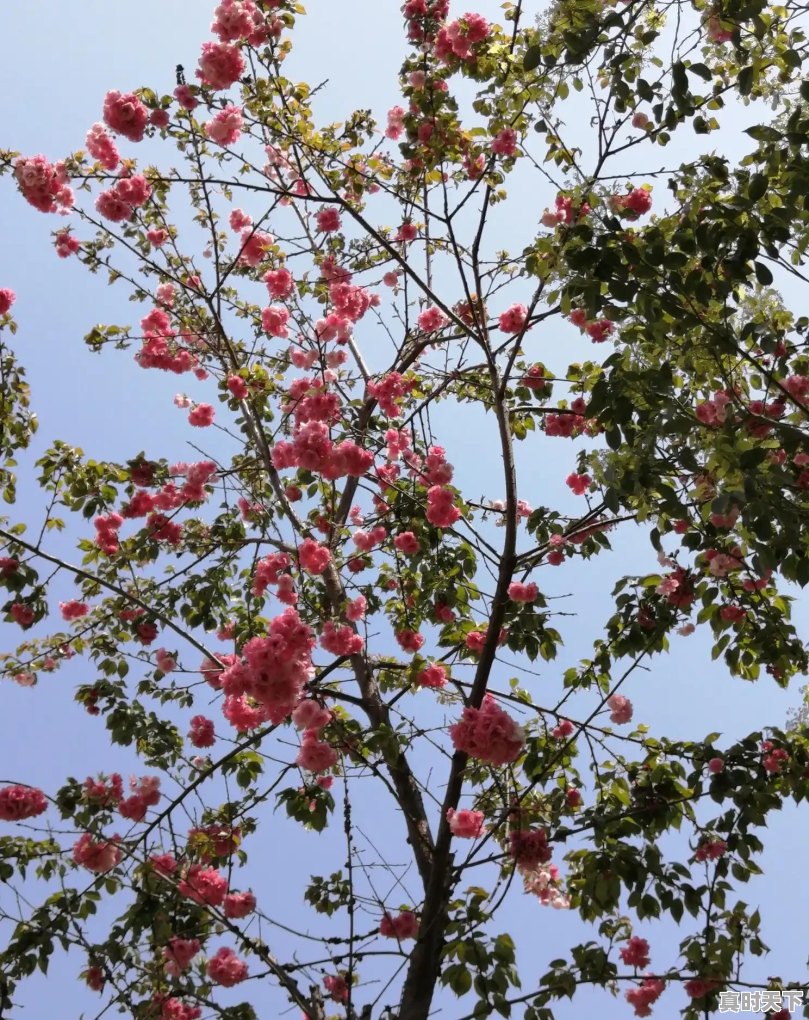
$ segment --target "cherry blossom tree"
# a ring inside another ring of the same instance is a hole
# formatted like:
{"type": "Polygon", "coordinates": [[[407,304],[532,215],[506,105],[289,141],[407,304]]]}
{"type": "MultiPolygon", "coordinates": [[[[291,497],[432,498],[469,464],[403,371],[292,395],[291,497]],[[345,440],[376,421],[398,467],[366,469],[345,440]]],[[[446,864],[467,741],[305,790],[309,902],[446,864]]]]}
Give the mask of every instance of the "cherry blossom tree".
{"type": "MultiPolygon", "coordinates": [[[[75,702],[141,763],[130,781],[104,768],[44,791],[11,774],[0,785],[3,950],[0,1010],[13,1010],[28,976],[65,950],[100,1005],[143,1020],[250,1019],[292,1008],[306,1017],[425,1019],[437,1007],[458,1020],[496,1014],[550,1020],[558,1001],[589,985],[619,996],[624,1014],[648,1017],[663,991],[688,1020],[713,1015],[733,991],[800,989],[799,976],[766,977],[759,917],[738,890],[757,872],[766,815],[809,790],[807,730],[768,724],[735,742],[654,734],[633,716],[632,686],[677,637],[707,631],[718,663],[738,680],[787,684],[808,667],[784,585],[809,582],[808,319],[791,311],[775,280],[804,279],[807,110],[805,12],[799,3],[563,0],[550,6],[505,2],[500,23],[440,0],[407,0],[401,11],[407,54],[399,76],[402,104],[318,123],[313,88],[285,76],[302,8],[295,0],[221,0],[195,68],[178,67],[175,91],[108,92],[80,150],[61,158],[3,152],[2,169],[26,202],[56,219],[55,253],[113,281],[142,306],[135,324],[95,324],[85,343],[129,372],[172,373],[184,389],[174,400],[196,458],[181,462],[129,448],[119,462],[95,459],[59,440],[32,466],[25,453],[35,427],[23,365],[2,339],[2,495],[13,508],[16,470],[37,476],[45,523],[2,518],[0,572],[7,632],[23,633],[2,656],[2,675],[38,696],[82,659],[75,702]],[[556,664],[563,643],[551,590],[581,561],[611,576],[613,609],[568,669],[556,664]],[[514,900],[529,902],[545,932],[566,914],[581,918],[583,940],[533,970],[523,967],[522,933],[503,921],[514,900]],[[735,166],[712,140],[682,163],[683,139],[719,133],[725,104],[771,103],[772,117],[747,129],[748,151],[735,166]],[[531,179],[525,244],[505,252],[492,237],[514,181],[531,179]],[[622,528],[644,535],[650,572],[628,576],[610,546],[622,528]],[[440,430],[479,415],[491,449],[451,452],[440,430]],[[652,920],[683,929],[679,954],[664,960],[635,928],[652,920]],[[558,506],[536,505],[554,485],[537,476],[552,447],[566,464],[558,506]],[[454,456],[481,457],[480,493],[455,485],[454,456]],[[317,842],[318,875],[297,855],[293,825],[317,842]],[[570,143],[567,110],[592,125],[589,152],[570,143]],[[77,540],[73,558],[54,551],[51,537],[64,529],[77,540]],[[642,178],[625,167],[656,158],[674,164],[642,178]],[[138,159],[139,147],[164,141],[160,167],[138,159]]],[[[14,293],[1,289],[0,327],[14,335],[14,293]]]]}

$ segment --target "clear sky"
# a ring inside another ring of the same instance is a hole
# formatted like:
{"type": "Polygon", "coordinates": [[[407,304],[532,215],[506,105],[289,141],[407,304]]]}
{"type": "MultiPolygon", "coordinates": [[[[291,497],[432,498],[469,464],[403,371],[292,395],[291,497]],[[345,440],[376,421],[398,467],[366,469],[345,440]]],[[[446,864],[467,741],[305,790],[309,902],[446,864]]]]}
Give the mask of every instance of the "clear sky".
{"type": "MultiPolygon", "coordinates": [[[[21,500],[11,516],[39,523],[43,505],[30,483],[32,460],[56,437],[83,448],[90,457],[126,459],[142,448],[153,455],[193,460],[182,415],[171,402],[179,387],[204,400],[203,392],[160,373],[139,371],[127,353],[90,354],[81,339],[96,322],[133,322],[141,312],[127,303],[125,291],[87,273],[77,261],[56,258],[49,235],[60,223],[28,207],[6,178],[0,181],[0,286],[16,290],[17,352],[29,375],[41,428],[21,473],[21,500]]],[[[172,91],[176,63],[193,69],[214,8],[207,0],[142,0],[137,6],[113,0],[82,0],[81,4],[35,4],[27,0],[5,0],[3,14],[6,45],[0,68],[0,145],[29,155],[41,152],[53,160],[82,146],[86,130],[100,118],[105,91],[147,85],[162,93],[172,91]]],[[[371,107],[380,119],[397,100],[396,75],[403,51],[399,4],[390,0],[310,0],[297,31],[290,75],[315,84],[330,79],[315,108],[323,119],[340,119],[350,109],[371,107]]],[[[710,662],[710,641],[698,632],[689,638],[673,638],[670,656],[653,659],[648,672],[636,674],[628,690],[638,719],[668,737],[697,739],[716,729],[724,734],[721,745],[768,723],[782,725],[789,709],[799,703],[798,685],[784,693],[768,678],[753,686],[731,678],[722,664],[710,662]]],[[[72,703],[72,685],[86,679],[78,665],[29,690],[5,683],[0,690],[0,777],[28,781],[53,793],[67,775],[82,777],[97,771],[137,771],[129,753],[109,745],[104,728],[72,703]]],[[[764,939],[773,949],[770,958],[751,964],[748,980],[777,973],[804,981],[809,889],[801,873],[808,826],[793,808],[786,808],[762,836],[768,847],[762,862],[766,874],[743,890],[743,898],[762,907],[764,939]]],[[[655,555],[641,530],[630,527],[615,534],[613,553],[542,575],[539,586],[551,596],[568,596],[557,604],[578,616],[553,621],[567,641],[559,661],[541,670],[554,680],[586,654],[613,604],[608,594],[619,575],[656,571],[655,555]]],[[[535,972],[587,934],[575,916],[548,911],[528,898],[516,900],[500,923],[514,932],[528,971],[535,972]]],[[[497,465],[488,452],[490,423],[482,415],[439,413],[433,418],[463,492],[499,498],[486,481],[497,465]]],[[[574,465],[578,443],[544,440],[517,451],[526,476],[522,495],[532,503],[579,509],[562,481],[574,465]]],[[[76,961],[54,962],[50,976],[22,990],[17,1020],[78,1016],[96,1001],[81,989],[76,961]]],[[[525,171],[515,178],[511,202],[497,208],[492,246],[518,250],[555,193],[525,171]]],[[[274,861],[294,860],[303,871],[323,869],[320,837],[286,827],[274,861]]],[[[632,1014],[624,1000],[585,991],[555,1012],[563,1020],[591,1009],[608,1020],[632,1014]]],[[[554,324],[526,343],[537,355],[562,343],[583,358],[589,353],[569,328],[554,324]]],[[[671,962],[681,934],[665,923],[646,930],[657,960],[671,962]]],[[[689,155],[681,145],[676,151],[656,150],[644,153],[642,166],[624,165],[621,170],[646,172],[672,166],[689,155]]],[[[275,915],[303,915],[289,891],[273,887],[275,915]]],[[[586,151],[590,132],[570,114],[570,139],[586,151]]],[[[49,547],[70,557],[76,530],[52,538],[49,547]]],[[[661,999],[655,1014],[662,1018],[680,1008],[679,991],[661,999]]],[[[20,631],[0,624],[0,650],[13,649],[20,631]]],[[[492,0],[482,0],[473,6],[496,21],[500,6],[492,0]]],[[[749,109],[730,111],[737,130],[752,119],[749,109]]],[[[154,159],[174,160],[175,152],[153,145],[154,159]]],[[[801,597],[793,612],[805,625],[807,600],[801,597]]],[[[721,141],[724,153],[734,155],[741,143],[721,141]]],[[[655,195],[664,196],[664,178],[657,178],[655,195]]],[[[519,673],[501,667],[500,678],[519,673]]]]}

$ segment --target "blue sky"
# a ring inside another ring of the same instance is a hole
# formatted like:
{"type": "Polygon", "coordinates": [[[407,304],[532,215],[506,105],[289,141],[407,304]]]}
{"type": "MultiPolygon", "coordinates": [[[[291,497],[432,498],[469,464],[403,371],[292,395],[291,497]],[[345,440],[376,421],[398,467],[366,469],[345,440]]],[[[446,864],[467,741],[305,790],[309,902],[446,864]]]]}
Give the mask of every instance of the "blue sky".
{"type": "MultiPolygon", "coordinates": [[[[128,353],[90,354],[81,339],[96,322],[132,322],[142,313],[127,303],[125,291],[87,273],[76,260],[57,260],[49,239],[58,219],[35,213],[4,178],[0,183],[0,217],[7,242],[0,251],[0,285],[17,291],[15,348],[28,373],[41,426],[27,466],[56,437],[79,446],[92,458],[125,459],[141,449],[158,456],[191,459],[183,416],[172,405],[172,394],[185,387],[198,400],[203,393],[162,374],[137,370],[128,353]]],[[[29,154],[41,152],[54,159],[82,146],[85,132],[100,116],[105,91],[147,85],[159,92],[171,92],[177,62],[193,70],[201,42],[208,38],[212,4],[179,0],[142,0],[135,14],[119,3],[86,0],[80,5],[51,4],[47,12],[26,0],[5,0],[4,25],[8,45],[0,69],[1,145],[29,154]]],[[[308,17],[300,20],[289,75],[313,83],[330,79],[315,108],[322,119],[341,119],[349,109],[371,107],[380,119],[397,98],[396,74],[402,54],[399,3],[359,0],[309,0],[308,17]]],[[[799,699],[797,684],[786,693],[766,679],[754,686],[730,678],[722,665],[710,662],[710,642],[701,633],[673,640],[671,655],[653,660],[649,672],[635,675],[628,690],[638,719],[670,737],[695,739],[719,729],[726,743],[768,722],[779,726],[799,699]]],[[[72,685],[85,679],[78,664],[31,690],[4,684],[0,690],[0,777],[29,781],[53,792],[69,773],[80,778],[100,770],[135,771],[130,754],[109,745],[104,729],[72,703],[72,685]]],[[[807,831],[796,810],[787,807],[768,827],[763,877],[743,890],[743,899],[762,905],[764,940],[774,948],[771,957],[750,967],[749,980],[775,973],[806,980],[804,953],[809,892],[801,867],[807,831]]],[[[656,571],[655,555],[641,530],[629,527],[615,534],[613,554],[541,574],[540,587],[578,617],[553,621],[567,641],[558,663],[543,666],[538,684],[556,684],[563,670],[588,654],[600,623],[610,614],[609,591],[618,575],[656,571]]],[[[491,422],[481,414],[438,409],[434,417],[436,431],[456,469],[456,481],[472,498],[501,496],[486,483],[496,469],[489,439],[491,422]]],[[[574,916],[545,911],[528,898],[515,899],[500,923],[514,932],[528,971],[535,971],[587,934],[574,916]]],[[[573,469],[578,443],[548,440],[518,449],[525,499],[571,512],[580,507],[564,486],[564,477],[573,469]]],[[[497,207],[490,247],[518,251],[555,193],[525,170],[515,175],[510,202],[497,207]]],[[[20,1017],[76,1016],[93,1003],[76,981],[76,962],[55,963],[49,978],[22,990],[20,1017]]],[[[270,857],[278,868],[293,860],[301,872],[326,870],[320,838],[284,825],[283,846],[270,857]]],[[[548,325],[526,340],[526,352],[544,360],[563,344],[572,359],[593,355],[567,326],[548,325]]],[[[631,1013],[624,1000],[584,991],[572,1004],[558,1007],[558,1020],[567,1020],[586,1007],[611,1020],[631,1013]]],[[[685,144],[675,151],[651,150],[625,172],[671,167],[689,155],[685,144]]],[[[39,522],[43,506],[22,467],[21,500],[12,516],[39,522]]],[[[656,959],[669,964],[681,933],[660,925],[649,932],[656,959]]],[[[273,888],[277,915],[304,916],[290,889],[273,888]]],[[[756,113],[738,107],[727,114],[736,134],[756,113]]],[[[681,1005],[676,995],[667,992],[655,1015],[670,1015],[681,1005]]],[[[52,538],[50,548],[68,554],[76,531],[52,538]]],[[[0,624],[0,649],[12,648],[20,632],[0,624]]],[[[585,125],[571,129],[571,138],[586,152],[590,137],[585,125]]],[[[474,8],[495,19],[500,5],[487,0],[474,8]]],[[[150,158],[174,159],[165,146],[149,149],[150,158]]],[[[741,142],[722,139],[723,152],[738,154],[741,142]]],[[[799,623],[807,618],[804,597],[793,608],[799,623]]],[[[368,826],[372,829],[376,802],[368,800],[368,826]]],[[[519,674],[501,666],[499,678],[519,674]]],[[[576,124],[575,105],[567,119],[576,124]]],[[[523,296],[515,285],[513,301],[523,296]]]]}

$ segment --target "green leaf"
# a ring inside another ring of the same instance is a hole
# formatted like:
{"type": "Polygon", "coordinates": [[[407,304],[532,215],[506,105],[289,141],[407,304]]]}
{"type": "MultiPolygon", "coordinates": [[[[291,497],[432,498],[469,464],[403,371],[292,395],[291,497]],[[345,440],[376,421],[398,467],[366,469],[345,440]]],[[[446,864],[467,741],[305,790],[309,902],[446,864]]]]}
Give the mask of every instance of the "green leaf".
{"type": "Polygon", "coordinates": [[[542,60],[542,51],[539,46],[533,45],[528,48],[523,59],[523,70],[527,72],[533,70],[538,67],[542,60]]]}
{"type": "Polygon", "coordinates": [[[768,186],[768,176],[764,173],[757,173],[752,178],[748,187],[748,196],[751,201],[758,201],[766,193],[768,186]]]}
{"type": "Polygon", "coordinates": [[[761,285],[769,285],[773,283],[773,275],[769,268],[763,263],[755,260],[754,264],[755,274],[758,281],[761,285]]]}

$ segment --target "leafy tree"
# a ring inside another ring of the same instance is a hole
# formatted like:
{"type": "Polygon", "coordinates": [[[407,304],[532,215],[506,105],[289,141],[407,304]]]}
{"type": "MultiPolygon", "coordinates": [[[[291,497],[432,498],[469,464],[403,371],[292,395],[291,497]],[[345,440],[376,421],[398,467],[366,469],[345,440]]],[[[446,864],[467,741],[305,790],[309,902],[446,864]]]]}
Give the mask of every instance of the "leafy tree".
{"type": "MultiPolygon", "coordinates": [[[[759,914],[737,897],[758,868],[759,828],[809,784],[809,743],[800,719],[721,746],[719,733],[685,742],[630,726],[636,673],[667,649],[673,632],[712,634],[714,657],[742,682],[765,675],[781,686],[808,668],[784,585],[809,582],[808,318],[792,313],[774,283],[802,279],[808,212],[804,4],[564,0],[540,12],[505,2],[500,25],[478,14],[451,17],[447,0],[408,0],[402,11],[409,52],[401,71],[402,102],[379,124],[369,108],[319,125],[312,89],[285,74],[296,22],[305,12],[294,0],[222,0],[193,75],[178,67],[174,94],[110,92],[83,149],[54,164],[43,156],[3,155],[3,169],[29,203],[44,213],[71,213],[55,235],[56,252],[126,288],[144,308],[139,324],[96,324],[85,338],[92,352],[131,351],[140,369],[175,373],[203,398],[176,397],[208,446],[192,464],[131,450],[128,460],[100,462],[57,440],[35,464],[45,501],[45,526],[3,518],[1,576],[6,622],[26,632],[2,672],[22,686],[51,682],[48,676],[80,656],[87,664],[75,698],[147,771],[129,786],[116,774],[69,778],[57,792],[25,785],[25,775],[0,789],[7,945],[1,954],[0,1009],[13,1009],[20,984],[59,949],[80,954],[84,981],[108,1004],[140,1020],[250,1019],[293,1004],[313,1020],[327,1015],[423,1020],[439,1002],[451,1016],[551,1018],[556,1003],[588,984],[622,995],[644,1017],[668,985],[684,1018],[714,1015],[734,993],[804,988],[763,974],[759,914]],[[555,666],[562,639],[547,589],[578,558],[612,571],[614,611],[576,666],[555,666]],[[502,904],[525,896],[579,915],[588,937],[526,981],[502,904]],[[482,415],[500,473],[465,494],[455,484],[440,428],[482,415]],[[728,106],[774,112],[747,130],[747,150],[736,164],[697,137],[697,156],[640,178],[641,152],[676,160],[697,136],[716,135],[728,106]],[[512,182],[529,173],[542,200],[524,212],[528,242],[511,252],[491,241],[512,182]],[[570,501],[532,508],[538,449],[568,448],[570,501]],[[643,527],[657,556],[651,574],[624,577],[609,553],[616,529],[643,527]],[[685,925],[678,958],[653,961],[639,921],[685,925]],[[298,858],[285,816],[317,837],[320,874],[298,858]],[[136,165],[137,143],[165,140],[179,165],[136,165]],[[78,557],[53,551],[52,536],[78,529],[78,557]],[[570,142],[566,117],[592,124],[590,147],[570,142]],[[306,917],[278,915],[273,898],[291,890],[306,917]],[[577,362],[547,340],[554,333],[585,353],[577,362]]],[[[2,365],[2,494],[14,504],[16,470],[36,426],[23,369],[4,341],[2,365]]],[[[0,291],[0,320],[13,333],[11,291],[0,291]]]]}

